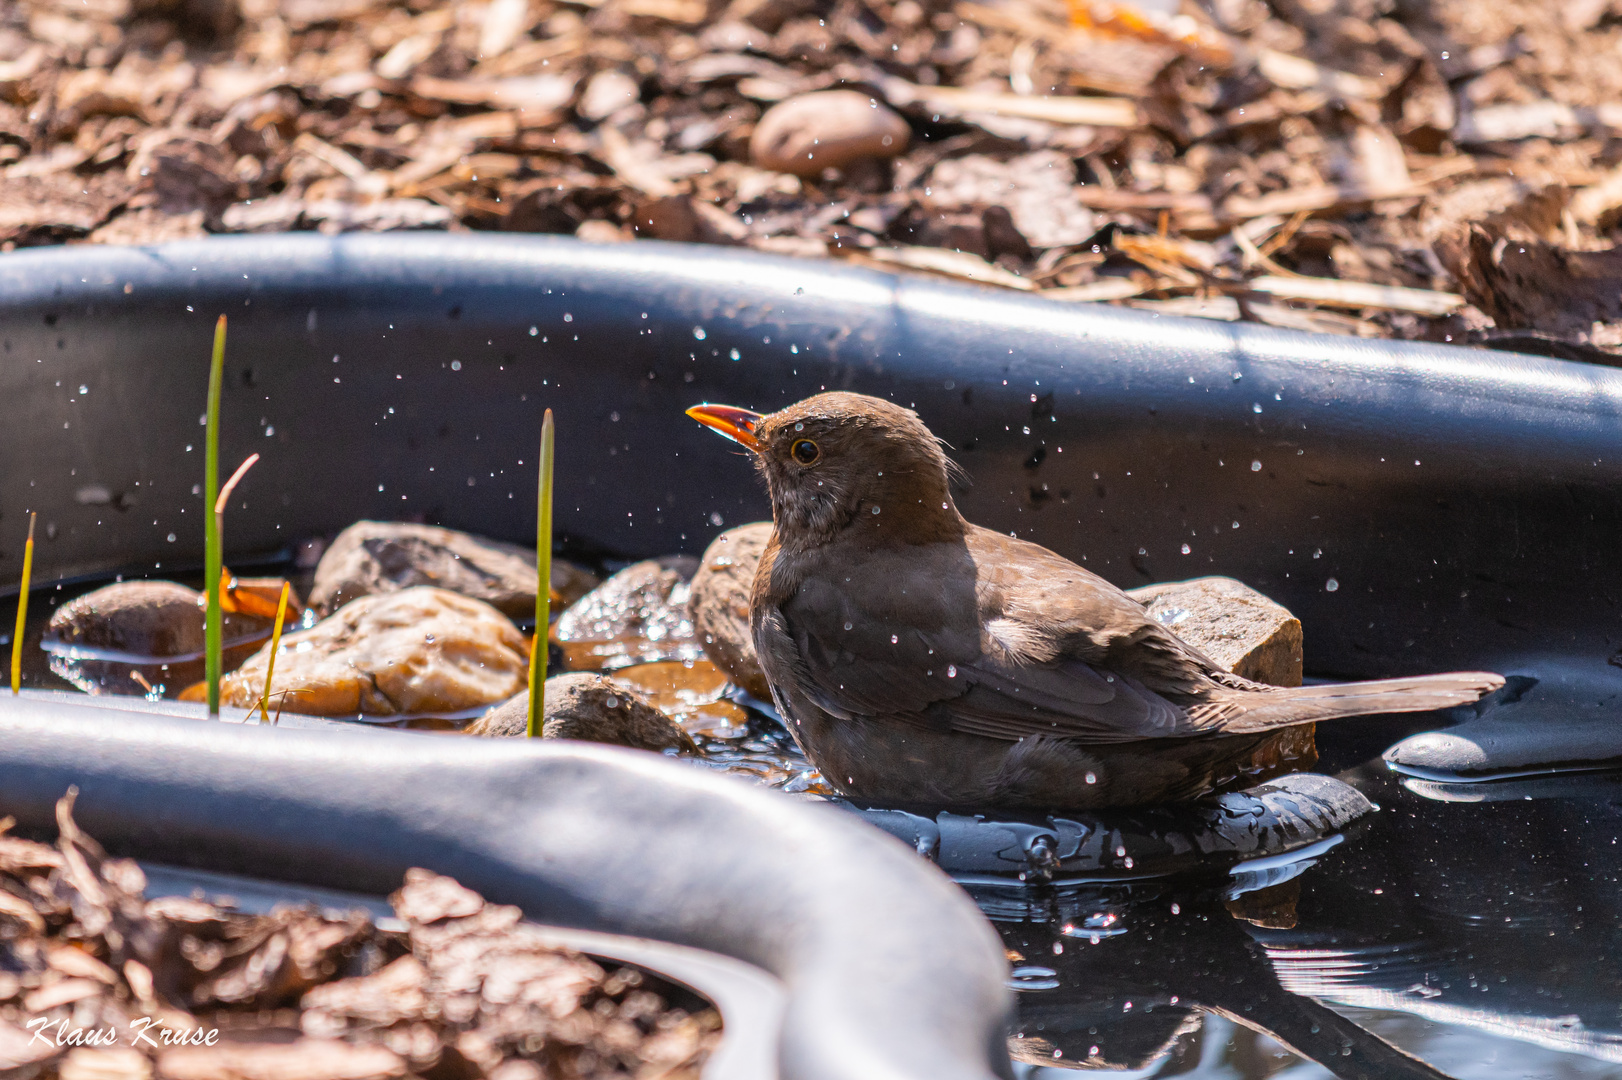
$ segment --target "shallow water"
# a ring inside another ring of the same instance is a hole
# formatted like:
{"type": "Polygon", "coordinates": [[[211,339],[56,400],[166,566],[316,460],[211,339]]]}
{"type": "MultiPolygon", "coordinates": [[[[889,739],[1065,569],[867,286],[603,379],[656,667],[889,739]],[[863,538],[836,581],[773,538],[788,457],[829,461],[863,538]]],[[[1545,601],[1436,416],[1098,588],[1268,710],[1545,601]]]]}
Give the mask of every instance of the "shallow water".
{"type": "MultiPolygon", "coordinates": [[[[1053,1080],[1074,1070],[1109,1070],[1115,1076],[1247,1080],[1340,1077],[1572,1080],[1622,1076],[1622,774],[1591,773],[1572,783],[1500,781],[1490,802],[1443,801],[1434,786],[1393,776],[1378,756],[1392,742],[1446,721],[1425,715],[1353,720],[1319,727],[1320,770],[1350,783],[1381,807],[1307,858],[1285,856],[1252,873],[1207,872],[1172,880],[1128,876],[1037,884],[978,871],[958,877],[1002,935],[1011,962],[1018,1012],[1011,1044],[1022,1080],[1053,1080]]],[[[639,650],[655,660],[612,671],[642,689],[689,730],[707,753],[703,765],[790,792],[830,794],[768,709],[731,689],[706,661],[639,650]]],[[[36,593],[30,635],[35,640],[54,607],[89,586],[36,593]]],[[[27,685],[64,688],[42,651],[25,649],[27,685]]],[[[105,688],[122,687],[114,671],[105,688]]]]}

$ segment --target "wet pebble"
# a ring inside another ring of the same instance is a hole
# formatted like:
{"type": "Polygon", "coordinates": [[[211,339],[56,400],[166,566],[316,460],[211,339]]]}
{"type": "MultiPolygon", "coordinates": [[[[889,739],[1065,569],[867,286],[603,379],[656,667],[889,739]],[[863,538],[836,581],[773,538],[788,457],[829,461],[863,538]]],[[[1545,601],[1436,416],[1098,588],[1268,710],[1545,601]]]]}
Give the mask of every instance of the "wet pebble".
{"type": "Polygon", "coordinates": [[[1232,673],[1257,682],[1289,687],[1302,685],[1303,634],[1301,624],[1287,609],[1237,580],[1223,577],[1209,577],[1180,582],[1155,584],[1132,590],[1127,594],[1145,605],[1151,616],[1232,673]]]}
{"type": "Polygon", "coordinates": [[[201,593],[169,581],[133,581],[107,586],[71,600],[52,615],[45,637],[46,648],[116,653],[143,658],[194,656],[204,650],[204,612],[199,602],[201,593]]]}
{"type": "Polygon", "coordinates": [[[770,690],[754,648],[750,626],[750,598],[754,574],[773,529],[771,521],[743,525],[720,534],[704,552],[699,569],[692,582],[688,608],[706,656],[735,683],[762,701],[771,701],[770,690]]]}
{"type": "Polygon", "coordinates": [[[615,680],[622,685],[628,685],[647,695],[652,704],[671,716],[689,733],[714,739],[729,740],[743,737],[748,731],[748,717],[744,710],[726,697],[729,686],[728,675],[706,660],[686,661],[659,661],[618,669],[614,673],[615,680]]]}
{"type": "Polygon", "coordinates": [[[793,96],[770,108],[760,119],[750,139],[750,152],[755,166],[815,179],[829,168],[843,170],[864,159],[890,159],[902,153],[907,147],[911,130],[903,118],[869,94],[851,90],[827,90],[793,96]]]}
{"type": "MultiPolygon", "coordinates": [[[[546,681],[542,738],[583,740],[659,752],[667,750],[696,753],[698,749],[689,735],[642,694],[599,673],[575,672],[552,677],[546,681]]],[[[525,736],[530,695],[527,689],[490,710],[468,728],[468,734],[497,737],[525,736]]]]}
{"type": "MultiPolygon", "coordinates": [[[[532,617],[535,603],[536,564],[533,550],[449,529],[408,523],[360,521],[341,532],[317,565],[310,601],[318,610],[331,612],[362,596],[381,594],[429,584],[487,603],[513,618],[532,617]]],[[[595,576],[563,560],[553,558],[551,582],[555,603],[567,606],[598,585],[595,576]]]]}
{"type": "Polygon", "coordinates": [[[671,556],[637,563],[620,571],[567,610],[553,625],[552,636],[564,652],[567,667],[577,670],[611,669],[645,661],[673,659],[698,659],[702,654],[687,607],[690,581],[699,565],[691,556],[671,556]]]}
{"type": "MultiPolygon", "coordinates": [[[[276,664],[271,705],[282,699],[284,711],[327,716],[384,717],[465,713],[509,698],[526,683],[528,666],[528,642],[510,620],[490,605],[444,589],[420,586],[359,598],[310,629],[284,636],[276,664]]],[[[237,706],[253,706],[263,689],[269,649],[262,649],[222,682],[222,701],[237,706]]]]}

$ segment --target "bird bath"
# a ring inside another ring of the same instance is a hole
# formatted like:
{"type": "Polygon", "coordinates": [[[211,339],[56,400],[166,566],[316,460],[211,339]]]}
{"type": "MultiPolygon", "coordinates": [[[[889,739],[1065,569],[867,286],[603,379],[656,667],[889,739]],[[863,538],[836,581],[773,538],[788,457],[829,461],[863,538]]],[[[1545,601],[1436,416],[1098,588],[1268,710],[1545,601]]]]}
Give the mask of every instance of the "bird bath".
{"type": "MultiPolygon", "coordinates": [[[[119,571],[186,575],[199,565],[197,418],[211,321],[222,310],[233,320],[222,458],[264,453],[227,530],[233,564],[287,565],[297,542],[365,518],[417,517],[513,540],[531,529],[530,471],[516,467],[548,405],[558,413],[557,529],[565,552],[596,560],[699,551],[720,528],[766,516],[748,469],[681,414],[702,399],[771,410],[827,387],[877,394],[917,409],[973,476],[958,503],[970,520],[1047,545],[1125,587],[1210,574],[1234,576],[1284,604],[1303,621],[1308,677],[1363,678],[1457,669],[1497,670],[1512,678],[1505,690],[1472,710],[1342,722],[1319,729],[1320,773],[1340,778],[1380,811],[1287,784],[1209,820],[1122,815],[993,818],[862,807],[869,820],[948,868],[1002,933],[1017,1004],[1010,1045],[1032,1078],[1078,1063],[1200,1076],[1265,1076],[1305,1055],[1301,1075],[1412,1076],[1457,1075],[1608,1076],[1622,1064],[1622,972],[1606,949],[1621,868],[1616,739],[1615,603],[1622,575],[1610,549],[1622,523],[1622,373],[1500,353],[1351,340],[1088,308],[833,265],[656,244],[598,247],[534,238],[280,236],[134,250],[55,249],[0,259],[0,396],[13,412],[0,484],[0,579],[15,580],[25,508],[41,512],[36,579],[55,586],[119,571]],[[1393,746],[1442,727],[1456,743],[1506,757],[1438,757],[1437,740],[1393,746]],[[1560,732],[1562,772],[1524,746],[1538,729],[1560,732]]],[[[935,973],[934,1023],[998,1005],[967,974],[935,973]]],[[[897,1052],[922,1076],[977,1056],[958,1041],[897,1052]]],[[[885,968],[917,977],[922,953],[884,949],[885,968]]],[[[90,712],[58,701],[52,717],[90,712]]]]}

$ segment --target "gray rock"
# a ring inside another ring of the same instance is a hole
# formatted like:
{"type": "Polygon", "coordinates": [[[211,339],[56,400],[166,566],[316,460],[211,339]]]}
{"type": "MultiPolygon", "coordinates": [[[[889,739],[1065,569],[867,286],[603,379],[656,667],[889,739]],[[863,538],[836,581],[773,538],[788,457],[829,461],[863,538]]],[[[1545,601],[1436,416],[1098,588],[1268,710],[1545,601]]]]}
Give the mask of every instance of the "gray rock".
{"type": "Polygon", "coordinates": [[[773,531],[773,523],[768,520],[737,527],[721,533],[703,553],[698,571],[692,580],[688,609],[707,658],[730,677],[732,682],[763,701],[771,701],[770,689],[755,652],[750,626],[750,597],[755,570],[773,531]]]}
{"type": "Polygon", "coordinates": [[[1302,685],[1302,625],[1288,610],[1237,580],[1221,577],[1208,577],[1181,582],[1154,584],[1127,592],[1147,607],[1151,616],[1230,671],[1257,682],[1290,687],[1302,685]]]}
{"type": "MultiPolygon", "coordinates": [[[[532,616],[535,602],[535,551],[449,529],[417,524],[361,521],[342,531],[323,555],[316,569],[310,604],[322,612],[332,612],[358,597],[397,591],[411,587],[431,584],[489,604],[513,618],[532,616]]],[[[551,584],[560,604],[567,606],[596,586],[597,578],[580,568],[554,557],[551,584]]]]}
{"type": "Polygon", "coordinates": [[[755,166],[808,178],[819,177],[827,168],[844,169],[863,159],[889,159],[901,154],[907,146],[911,130],[903,118],[870,94],[849,90],[826,90],[793,96],[775,105],[762,116],[751,137],[750,152],[755,166]]]}
{"type": "MultiPolygon", "coordinates": [[[[638,692],[597,673],[577,672],[554,676],[546,681],[542,737],[589,741],[659,752],[669,749],[696,754],[697,747],[685,731],[638,692]]],[[[468,734],[491,737],[522,737],[526,735],[530,692],[525,690],[487,712],[467,729],[468,734]]]]}
{"type": "Polygon", "coordinates": [[[703,655],[687,610],[689,583],[700,563],[691,556],[672,556],[638,562],[617,573],[564,612],[552,628],[552,637],[564,651],[567,666],[575,671],[613,668],[657,660],[696,660],[703,655]]]}
{"type": "Polygon", "coordinates": [[[1459,780],[1505,778],[1538,773],[1622,768],[1622,725],[1607,717],[1563,719],[1560,723],[1528,723],[1525,717],[1488,716],[1442,731],[1426,732],[1408,737],[1388,749],[1383,758],[1397,772],[1426,779],[1459,780]]]}

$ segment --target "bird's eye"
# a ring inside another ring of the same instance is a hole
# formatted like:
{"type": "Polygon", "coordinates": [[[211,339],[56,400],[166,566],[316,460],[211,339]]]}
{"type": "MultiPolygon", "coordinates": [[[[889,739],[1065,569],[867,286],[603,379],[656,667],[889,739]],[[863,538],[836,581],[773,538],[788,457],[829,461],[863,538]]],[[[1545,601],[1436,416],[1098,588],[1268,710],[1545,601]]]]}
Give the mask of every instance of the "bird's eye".
{"type": "Polygon", "coordinates": [[[817,461],[820,455],[820,450],[816,443],[807,439],[798,439],[791,445],[790,452],[794,459],[803,465],[809,466],[817,461]]]}

